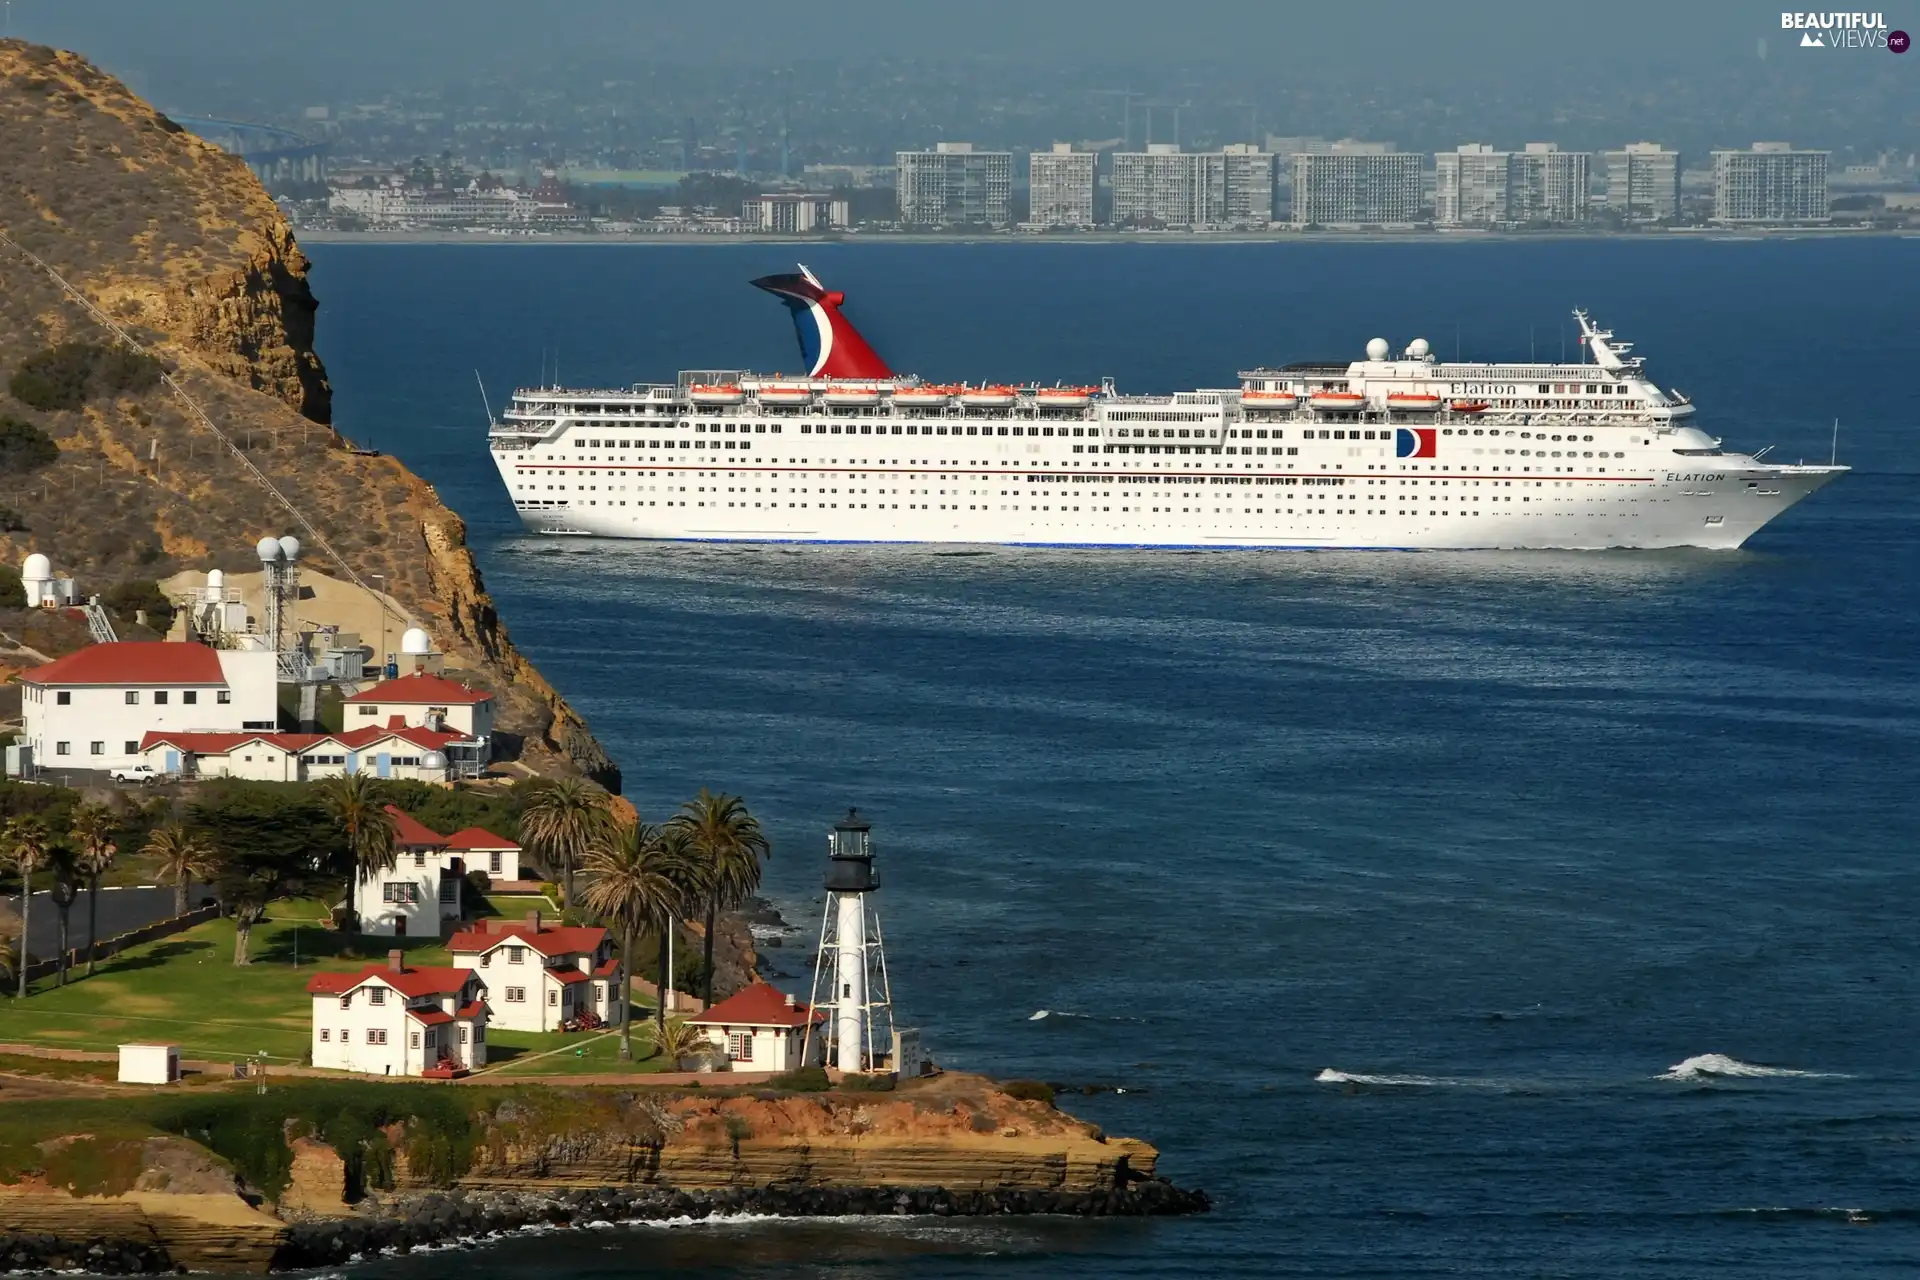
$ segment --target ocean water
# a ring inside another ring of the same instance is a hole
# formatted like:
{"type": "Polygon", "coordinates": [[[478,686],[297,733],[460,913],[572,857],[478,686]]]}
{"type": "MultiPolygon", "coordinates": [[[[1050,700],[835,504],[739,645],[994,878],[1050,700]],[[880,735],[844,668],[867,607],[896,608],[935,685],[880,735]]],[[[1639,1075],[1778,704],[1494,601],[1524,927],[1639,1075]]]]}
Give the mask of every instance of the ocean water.
{"type": "MultiPolygon", "coordinates": [[[[1559,353],[1568,306],[1586,305],[1701,404],[1708,429],[1786,457],[1839,457],[1860,467],[1731,554],[1192,553],[667,545],[537,539],[520,533],[486,455],[476,367],[495,401],[556,363],[567,383],[622,383],[694,367],[793,367],[787,317],[743,282],[790,261],[777,247],[315,246],[322,339],[344,430],[404,456],[461,512],[514,637],[584,713],[624,767],[627,793],[656,820],[702,784],[743,792],[776,839],[768,891],[810,934],[826,829],[853,803],[873,820],[886,883],[880,900],[898,1011],[951,1067],[1125,1089],[1069,1100],[1077,1114],[1159,1145],[1165,1174],[1215,1195],[1212,1215],[1166,1222],[745,1222],[566,1233],[507,1241],[460,1262],[474,1276],[1874,1276],[1913,1275],[1920,1252],[1920,821],[1920,561],[1910,320],[1920,241],[1617,241],[1417,245],[808,246],[804,255],[895,365],[946,378],[1118,376],[1126,390],[1222,383],[1249,363],[1356,353],[1375,334],[1483,358],[1559,353]]],[[[806,936],[766,954],[788,974],[805,968],[806,936]]],[[[397,1259],[364,1270],[399,1276],[441,1263],[397,1259]]]]}

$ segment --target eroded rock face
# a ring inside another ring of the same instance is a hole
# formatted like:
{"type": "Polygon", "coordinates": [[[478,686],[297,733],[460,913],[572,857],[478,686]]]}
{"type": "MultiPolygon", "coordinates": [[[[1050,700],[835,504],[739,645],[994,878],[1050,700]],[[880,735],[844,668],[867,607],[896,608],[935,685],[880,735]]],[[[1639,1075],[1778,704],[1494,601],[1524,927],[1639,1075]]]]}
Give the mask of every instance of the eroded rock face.
{"type": "MultiPolygon", "coordinates": [[[[331,551],[364,580],[380,573],[394,596],[425,622],[451,660],[497,697],[496,726],[537,770],[577,769],[616,788],[620,773],[580,717],[512,645],[466,545],[465,527],[426,484],[392,458],[355,454],[331,427],[331,388],[314,346],[317,303],[307,281],[308,264],[281,212],[240,160],[185,132],[78,55],[0,40],[0,228],[160,357],[257,471],[297,502],[326,545],[309,558],[313,570],[346,576],[326,562],[331,551]]],[[[62,449],[58,462],[6,484],[0,499],[28,528],[0,535],[0,556],[16,562],[29,549],[46,552],[95,591],[124,580],[153,580],[184,568],[250,571],[249,549],[261,534],[289,531],[291,518],[250,469],[160,386],[118,393],[94,392],[80,409],[35,409],[3,391],[21,361],[61,341],[110,342],[106,329],[14,250],[0,248],[0,412],[43,428],[62,449]]]]}

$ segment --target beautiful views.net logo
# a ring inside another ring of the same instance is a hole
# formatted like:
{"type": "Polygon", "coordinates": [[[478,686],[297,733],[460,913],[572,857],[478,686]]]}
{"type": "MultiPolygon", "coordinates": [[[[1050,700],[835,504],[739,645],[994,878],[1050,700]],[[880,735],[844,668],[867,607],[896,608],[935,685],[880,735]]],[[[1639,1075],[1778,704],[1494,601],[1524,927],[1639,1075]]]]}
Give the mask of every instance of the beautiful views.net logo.
{"type": "Polygon", "coordinates": [[[1897,53],[1905,53],[1910,46],[1909,36],[1903,31],[1889,31],[1883,14],[1860,12],[1782,12],[1782,29],[1801,31],[1800,48],[1871,49],[1885,48],[1897,53]]]}

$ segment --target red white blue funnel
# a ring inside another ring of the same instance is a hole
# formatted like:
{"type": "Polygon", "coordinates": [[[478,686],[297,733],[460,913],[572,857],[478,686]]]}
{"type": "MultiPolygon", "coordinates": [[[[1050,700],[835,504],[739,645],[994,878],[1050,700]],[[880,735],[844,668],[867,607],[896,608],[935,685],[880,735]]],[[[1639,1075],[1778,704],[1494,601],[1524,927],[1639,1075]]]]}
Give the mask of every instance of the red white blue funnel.
{"type": "Polygon", "coordinates": [[[892,371],[839,310],[846,297],[840,292],[827,290],[811,271],[801,264],[797,274],[773,275],[752,280],[754,286],[779,296],[792,313],[803,357],[808,364],[810,377],[874,379],[893,377],[892,371]]]}

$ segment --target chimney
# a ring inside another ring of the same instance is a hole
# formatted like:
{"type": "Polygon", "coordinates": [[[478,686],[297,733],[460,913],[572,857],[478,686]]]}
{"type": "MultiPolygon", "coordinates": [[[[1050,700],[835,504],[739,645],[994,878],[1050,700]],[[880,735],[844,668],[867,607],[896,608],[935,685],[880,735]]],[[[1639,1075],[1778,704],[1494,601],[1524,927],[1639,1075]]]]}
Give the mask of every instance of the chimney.
{"type": "Polygon", "coordinates": [[[388,967],[392,972],[404,972],[404,954],[402,950],[396,949],[388,951],[388,967]]]}
{"type": "Polygon", "coordinates": [[[528,912],[526,916],[526,923],[528,927],[537,933],[541,927],[541,912],[537,909],[528,912]]]}
{"type": "Polygon", "coordinates": [[[792,1009],[797,1007],[797,1001],[794,993],[786,993],[784,997],[785,1007],[792,1009]]]}

